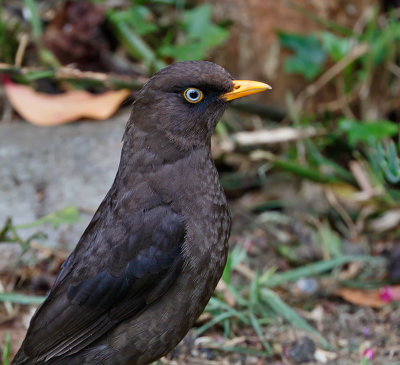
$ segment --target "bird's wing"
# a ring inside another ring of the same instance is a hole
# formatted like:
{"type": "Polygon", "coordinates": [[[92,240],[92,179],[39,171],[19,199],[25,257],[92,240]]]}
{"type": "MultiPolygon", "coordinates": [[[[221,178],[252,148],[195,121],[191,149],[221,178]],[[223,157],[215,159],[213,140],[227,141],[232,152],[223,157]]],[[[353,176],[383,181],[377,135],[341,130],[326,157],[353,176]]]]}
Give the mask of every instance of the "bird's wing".
{"type": "Polygon", "coordinates": [[[48,297],[33,318],[22,348],[25,356],[45,360],[64,354],[73,354],[97,339],[122,320],[133,317],[141,310],[164,294],[177,277],[183,264],[182,247],[185,237],[185,224],[181,215],[176,213],[167,205],[161,205],[145,211],[141,210],[127,220],[110,219],[109,225],[96,224],[85,232],[78,246],[66,263],[48,297]],[[88,237],[96,241],[96,245],[85,244],[88,237]]]}

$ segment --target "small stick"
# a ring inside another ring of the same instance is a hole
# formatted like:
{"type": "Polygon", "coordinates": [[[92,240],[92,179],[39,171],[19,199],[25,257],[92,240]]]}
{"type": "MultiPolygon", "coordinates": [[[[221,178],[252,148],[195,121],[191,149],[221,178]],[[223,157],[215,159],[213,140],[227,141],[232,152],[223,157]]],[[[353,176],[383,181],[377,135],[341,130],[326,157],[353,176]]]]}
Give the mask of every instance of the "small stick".
{"type": "Polygon", "coordinates": [[[29,82],[33,79],[48,78],[75,80],[86,80],[102,84],[108,87],[124,87],[135,90],[139,90],[147,80],[147,78],[139,76],[134,81],[131,77],[117,76],[99,72],[83,71],[69,67],[62,67],[58,69],[48,68],[24,67],[18,67],[5,63],[0,63],[0,73],[12,74],[25,77],[29,82]]]}

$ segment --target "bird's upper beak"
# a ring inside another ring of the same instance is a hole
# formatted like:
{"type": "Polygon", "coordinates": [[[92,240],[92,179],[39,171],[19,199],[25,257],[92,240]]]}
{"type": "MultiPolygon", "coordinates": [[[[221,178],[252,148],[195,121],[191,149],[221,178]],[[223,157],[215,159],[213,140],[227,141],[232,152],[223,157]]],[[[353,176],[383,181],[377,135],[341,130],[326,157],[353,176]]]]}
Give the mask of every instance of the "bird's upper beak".
{"type": "Polygon", "coordinates": [[[233,90],[220,96],[227,101],[233,100],[234,99],[264,91],[273,88],[267,84],[261,82],[245,80],[233,80],[233,90]]]}

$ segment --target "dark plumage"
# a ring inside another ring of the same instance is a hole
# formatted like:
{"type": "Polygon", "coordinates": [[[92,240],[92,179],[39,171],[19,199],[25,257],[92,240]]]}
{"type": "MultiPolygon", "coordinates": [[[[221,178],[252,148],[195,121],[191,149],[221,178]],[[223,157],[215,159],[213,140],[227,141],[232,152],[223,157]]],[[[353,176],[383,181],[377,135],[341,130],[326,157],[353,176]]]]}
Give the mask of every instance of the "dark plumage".
{"type": "Polygon", "coordinates": [[[156,73],[136,96],[131,116],[126,128],[120,164],[114,183],[98,209],[75,249],[63,265],[62,269],[46,300],[33,317],[25,340],[12,364],[60,364],[77,365],[96,364],[119,365],[147,364],[168,353],[184,336],[203,310],[220,278],[226,261],[231,221],[227,204],[210,152],[210,138],[228,100],[267,89],[267,85],[259,83],[237,82],[221,67],[210,62],[190,61],[171,65],[156,73]]]}

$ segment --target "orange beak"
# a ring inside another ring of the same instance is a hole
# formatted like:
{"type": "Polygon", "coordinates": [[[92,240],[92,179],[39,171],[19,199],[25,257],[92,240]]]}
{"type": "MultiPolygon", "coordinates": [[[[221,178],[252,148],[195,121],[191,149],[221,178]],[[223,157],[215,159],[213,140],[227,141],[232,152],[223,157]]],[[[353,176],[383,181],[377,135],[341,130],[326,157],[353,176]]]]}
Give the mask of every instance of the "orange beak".
{"type": "Polygon", "coordinates": [[[228,101],[239,98],[249,95],[261,92],[273,88],[267,84],[261,82],[245,80],[233,80],[233,90],[220,96],[228,101]]]}

